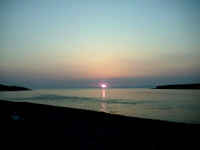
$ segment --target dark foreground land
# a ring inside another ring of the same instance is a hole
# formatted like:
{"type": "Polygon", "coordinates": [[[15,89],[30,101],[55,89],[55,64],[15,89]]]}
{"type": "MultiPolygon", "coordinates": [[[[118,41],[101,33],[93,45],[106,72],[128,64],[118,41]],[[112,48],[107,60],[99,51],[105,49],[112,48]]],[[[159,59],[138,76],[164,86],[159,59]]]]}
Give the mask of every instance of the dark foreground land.
{"type": "Polygon", "coordinates": [[[24,87],[14,86],[9,86],[1,84],[0,85],[0,91],[25,91],[30,90],[32,90],[24,87]]]}
{"type": "Polygon", "coordinates": [[[200,84],[177,84],[173,85],[164,85],[156,86],[156,89],[200,89],[200,84]]]}
{"type": "Polygon", "coordinates": [[[94,150],[115,149],[147,149],[145,150],[154,149],[199,149],[199,125],[191,124],[177,123],[155,120],[130,117],[126,117],[118,115],[113,115],[101,112],[87,111],[85,110],[51,106],[21,102],[9,102],[0,100],[0,115],[1,125],[0,129],[1,143],[4,144],[7,142],[6,147],[14,146],[15,149],[26,147],[27,149],[35,147],[39,149],[43,148],[68,149],[90,149],[94,150]],[[26,122],[12,121],[13,120],[25,120],[31,122],[26,122]]]}

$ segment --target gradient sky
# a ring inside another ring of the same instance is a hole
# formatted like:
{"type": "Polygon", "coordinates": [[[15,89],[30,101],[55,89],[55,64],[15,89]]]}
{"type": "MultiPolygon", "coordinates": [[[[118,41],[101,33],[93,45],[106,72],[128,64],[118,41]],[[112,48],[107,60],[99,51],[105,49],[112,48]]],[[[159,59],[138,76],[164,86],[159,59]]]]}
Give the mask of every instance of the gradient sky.
{"type": "Polygon", "coordinates": [[[200,82],[200,0],[93,0],[23,0],[19,2],[18,0],[0,0],[0,83],[22,85],[35,88],[89,87],[94,86],[101,81],[107,81],[114,87],[138,87],[153,86],[157,84],[176,83],[189,83],[200,82]]]}

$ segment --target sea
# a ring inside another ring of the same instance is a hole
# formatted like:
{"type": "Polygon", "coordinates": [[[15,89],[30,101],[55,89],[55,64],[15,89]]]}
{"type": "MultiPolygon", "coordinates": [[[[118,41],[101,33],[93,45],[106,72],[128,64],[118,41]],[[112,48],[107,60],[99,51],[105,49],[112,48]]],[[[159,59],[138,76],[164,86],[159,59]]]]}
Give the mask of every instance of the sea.
{"type": "Polygon", "coordinates": [[[175,122],[179,122],[199,124],[200,122],[200,90],[177,90],[159,89],[137,88],[109,88],[105,89],[97,88],[76,88],[72,89],[41,89],[28,91],[8,92],[0,92],[0,99],[5,100],[19,102],[28,102],[35,103],[74,108],[78,108],[86,110],[91,110],[109,113],[112,114],[118,114],[127,116],[163,120],[175,122]]]}

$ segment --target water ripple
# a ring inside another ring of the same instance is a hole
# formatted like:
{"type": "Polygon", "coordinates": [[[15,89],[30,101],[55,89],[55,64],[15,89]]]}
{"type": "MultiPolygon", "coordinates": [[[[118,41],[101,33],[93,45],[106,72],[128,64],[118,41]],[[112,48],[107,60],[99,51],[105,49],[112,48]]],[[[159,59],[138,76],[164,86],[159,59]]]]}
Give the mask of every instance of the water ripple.
{"type": "Polygon", "coordinates": [[[29,97],[23,98],[19,98],[16,100],[23,100],[27,101],[29,100],[33,101],[32,100],[36,101],[41,100],[67,100],[71,102],[78,102],[76,101],[86,102],[90,101],[91,102],[100,102],[100,104],[103,100],[104,103],[111,104],[121,104],[134,105],[138,104],[151,103],[155,101],[146,101],[136,100],[120,99],[106,99],[102,100],[102,98],[89,97],[85,97],[69,96],[53,95],[40,95],[38,96],[29,97]]]}

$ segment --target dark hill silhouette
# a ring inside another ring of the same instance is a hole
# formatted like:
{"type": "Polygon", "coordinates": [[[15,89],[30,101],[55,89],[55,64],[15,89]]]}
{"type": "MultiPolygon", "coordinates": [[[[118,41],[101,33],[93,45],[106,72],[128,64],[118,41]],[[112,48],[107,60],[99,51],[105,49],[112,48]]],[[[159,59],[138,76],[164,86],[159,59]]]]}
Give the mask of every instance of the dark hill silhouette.
{"type": "Polygon", "coordinates": [[[198,84],[180,84],[168,85],[164,85],[156,86],[155,90],[156,89],[200,89],[200,83],[196,83],[198,84]]]}
{"type": "Polygon", "coordinates": [[[9,86],[1,84],[0,85],[0,91],[23,91],[30,90],[32,90],[24,87],[14,86],[9,86]]]}

